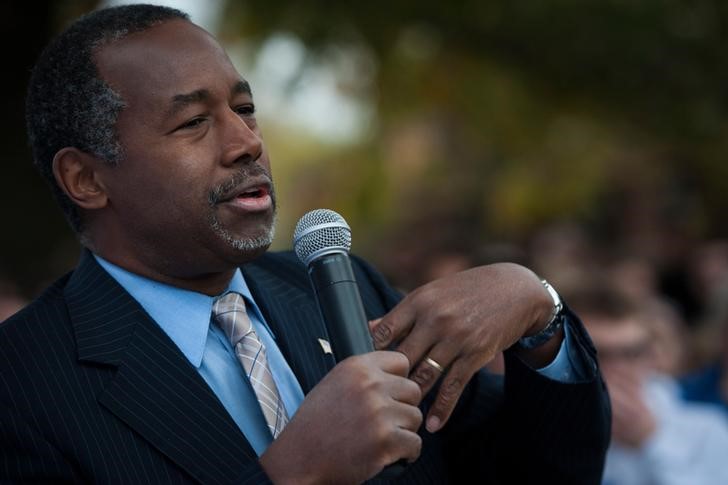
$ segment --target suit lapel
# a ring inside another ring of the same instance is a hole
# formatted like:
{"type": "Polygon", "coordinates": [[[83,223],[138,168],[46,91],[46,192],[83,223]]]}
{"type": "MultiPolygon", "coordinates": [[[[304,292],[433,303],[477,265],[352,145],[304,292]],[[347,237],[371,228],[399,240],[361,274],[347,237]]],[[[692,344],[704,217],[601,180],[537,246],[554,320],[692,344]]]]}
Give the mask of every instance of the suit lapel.
{"type": "Polygon", "coordinates": [[[97,398],[102,405],[178,465],[202,483],[223,483],[240,474],[241,470],[258,457],[222,405],[202,378],[170,339],[131,296],[101,268],[89,252],[84,251],[78,267],[66,288],[65,293],[77,343],[79,360],[86,363],[110,365],[118,368],[115,376],[97,398]]]}
{"type": "Polygon", "coordinates": [[[330,341],[311,289],[307,286],[308,278],[303,267],[294,265],[284,267],[259,261],[255,263],[246,265],[242,269],[255,300],[274,334],[279,347],[306,394],[316,385],[335,364],[333,355],[325,352],[319,339],[330,341]]]}

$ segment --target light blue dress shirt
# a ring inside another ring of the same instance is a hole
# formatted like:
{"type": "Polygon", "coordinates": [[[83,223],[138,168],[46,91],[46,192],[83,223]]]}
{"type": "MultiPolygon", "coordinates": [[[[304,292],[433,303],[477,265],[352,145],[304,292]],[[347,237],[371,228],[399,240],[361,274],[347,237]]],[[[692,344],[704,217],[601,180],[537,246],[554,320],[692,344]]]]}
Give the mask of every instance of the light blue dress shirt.
{"type": "MultiPolygon", "coordinates": [[[[259,456],[266,450],[272,439],[256,397],[231,345],[221,329],[212,322],[211,316],[214,297],[164,284],[127,271],[94,254],[97,261],[144,309],[178,347],[212,389],[259,456]]],[[[248,314],[255,330],[265,347],[270,369],[290,419],[304,399],[301,387],[275,342],[275,338],[255,302],[242,274],[238,268],[225,292],[234,291],[244,295],[248,314]]],[[[568,325],[564,325],[565,338],[555,359],[547,366],[538,370],[542,375],[561,382],[574,382],[584,377],[578,360],[573,357],[573,344],[568,325]]]]}
{"type": "MultiPolygon", "coordinates": [[[[151,280],[120,268],[98,256],[94,255],[99,264],[137,301],[178,347],[211,388],[259,456],[266,450],[272,439],[256,397],[228,339],[218,325],[211,323],[212,306],[215,298],[199,293],[182,289],[151,280]]],[[[248,315],[257,334],[264,345],[270,369],[290,419],[305,398],[302,389],[275,342],[274,337],[255,302],[239,268],[235,273],[226,291],[238,292],[244,296],[248,315]]]]}
{"type": "Polygon", "coordinates": [[[557,355],[551,363],[547,366],[537,370],[541,374],[551,379],[565,383],[572,383],[577,382],[586,378],[586,373],[582,366],[581,362],[574,354],[574,345],[569,324],[565,323],[563,327],[564,331],[564,338],[557,355]]]}

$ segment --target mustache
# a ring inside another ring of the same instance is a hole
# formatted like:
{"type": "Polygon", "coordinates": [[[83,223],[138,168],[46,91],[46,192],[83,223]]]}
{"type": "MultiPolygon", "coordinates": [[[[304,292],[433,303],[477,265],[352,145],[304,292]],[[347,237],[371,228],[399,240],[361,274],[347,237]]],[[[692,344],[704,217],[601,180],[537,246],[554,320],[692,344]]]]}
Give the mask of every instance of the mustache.
{"type": "Polygon", "coordinates": [[[274,189],[271,175],[261,166],[257,164],[247,165],[243,167],[234,174],[226,181],[217,186],[213,187],[209,192],[208,197],[208,201],[212,207],[222,201],[229,199],[239,186],[251,178],[263,176],[270,186],[270,194],[275,202],[275,198],[274,189]]]}

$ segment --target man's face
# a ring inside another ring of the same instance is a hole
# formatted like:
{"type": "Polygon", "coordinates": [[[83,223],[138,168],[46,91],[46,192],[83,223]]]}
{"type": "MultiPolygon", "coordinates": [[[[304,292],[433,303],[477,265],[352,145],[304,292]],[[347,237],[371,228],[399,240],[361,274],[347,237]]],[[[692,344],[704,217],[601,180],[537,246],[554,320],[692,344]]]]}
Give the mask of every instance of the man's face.
{"type": "Polygon", "coordinates": [[[220,46],[208,33],[188,22],[175,19],[99,48],[95,58],[102,77],[122,97],[126,105],[118,118],[117,133],[123,150],[119,167],[102,167],[99,173],[109,199],[104,216],[115,236],[114,251],[134,260],[130,267],[141,265],[161,274],[185,278],[228,269],[263,252],[271,242],[275,207],[269,160],[255,119],[252,98],[248,85],[237,72],[220,46]]]}
{"type": "Polygon", "coordinates": [[[590,335],[598,352],[598,358],[607,380],[612,370],[621,368],[628,369],[633,372],[642,375],[649,371],[652,365],[651,356],[651,339],[647,330],[636,318],[627,318],[615,321],[605,317],[585,314],[584,318],[590,335]]]}

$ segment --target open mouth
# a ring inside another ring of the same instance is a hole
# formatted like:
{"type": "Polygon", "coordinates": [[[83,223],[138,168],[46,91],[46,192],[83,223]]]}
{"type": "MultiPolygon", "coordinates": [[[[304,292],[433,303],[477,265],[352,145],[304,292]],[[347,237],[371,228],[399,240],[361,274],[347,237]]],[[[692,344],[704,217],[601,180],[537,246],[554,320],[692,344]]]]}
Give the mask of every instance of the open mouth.
{"type": "Polygon", "coordinates": [[[267,183],[261,183],[246,188],[228,198],[221,201],[224,206],[235,211],[252,212],[258,212],[269,211],[273,208],[272,191],[271,186],[267,183]]]}
{"type": "Polygon", "coordinates": [[[273,186],[270,177],[261,173],[249,173],[241,172],[226,182],[214,188],[209,192],[209,201],[212,206],[219,206],[239,213],[262,212],[269,212],[275,209],[273,186]]]}
{"type": "Polygon", "coordinates": [[[263,186],[257,186],[259,187],[254,187],[247,190],[237,195],[236,198],[241,199],[259,199],[265,197],[269,195],[269,191],[267,187],[263,186]]]}

